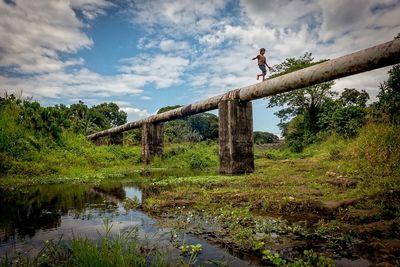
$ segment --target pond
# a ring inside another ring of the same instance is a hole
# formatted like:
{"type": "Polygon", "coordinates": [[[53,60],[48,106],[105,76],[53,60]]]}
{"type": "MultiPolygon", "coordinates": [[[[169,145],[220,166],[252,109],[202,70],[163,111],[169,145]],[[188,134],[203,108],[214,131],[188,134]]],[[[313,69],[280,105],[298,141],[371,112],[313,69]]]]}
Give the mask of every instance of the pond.
{"type": "MultiPolygon", "coordinates": [[[[178,261],[180,257],[180,252],[171,240],[171,229],[157,227],[157,221],[139,210],[128,208],[127,202],[141,203],[145,196],[141,189],[132,185],[117,182],[115,183],[95,186],[91,185],[46,185],[26,187],[10,190],[0,189],[0,258],[7,256],[11,257],[20,253],[29,256],[34,256],[39,252],[46,240],[68,240],[74,235],[85,236],[94,240],[99,239],[99,233],[105,232],[104,219],[108,218],[112,226],[112,232],[116,234],[120,231],[124,231],[138,225],[140,240],[145,240],[167,254],[170,261],[178,261]]],[[[189,234],[182,234],[179,241],[188,244],[201,244],[203,248],[202,252],[199,256],[197,263],[210,266],[215,262],[223,262],[230,266],[248,266],[256,264],[235,257],[223,249],[210,244],[203,240],[189,234]]]]}

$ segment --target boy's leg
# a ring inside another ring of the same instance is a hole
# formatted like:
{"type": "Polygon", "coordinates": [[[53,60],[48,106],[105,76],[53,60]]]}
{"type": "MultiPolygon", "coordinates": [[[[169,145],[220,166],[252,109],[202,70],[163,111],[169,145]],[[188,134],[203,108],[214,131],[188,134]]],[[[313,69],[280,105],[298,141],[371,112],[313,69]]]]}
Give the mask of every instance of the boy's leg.
{"type": "Polygon", "coordinates": [[[262,76],[263,78],[263,82],[265,80],[266,70],[265,65],[259,65],[259,69],[260,68],[262,72],[259,76],[262,76]]]}

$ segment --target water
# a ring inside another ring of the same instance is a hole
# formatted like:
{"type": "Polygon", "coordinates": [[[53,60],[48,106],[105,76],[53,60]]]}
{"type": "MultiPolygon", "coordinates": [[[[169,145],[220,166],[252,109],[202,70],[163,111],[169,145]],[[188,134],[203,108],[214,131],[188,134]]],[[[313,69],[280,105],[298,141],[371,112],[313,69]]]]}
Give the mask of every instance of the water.
{"type": "MultiPolygon", "coordinates": [[[[104,232],[104,219],[109,218],[112,225],[112,232],[124,231],[134,226],[139,226],[139,240],[146,240],[150,245],[154,245],[167,254],[170,261],[179,260],[179,251],[170,240],[170,230],[158,228],[156,220],[137,210],[124,209],[124,201],[128,198],[142,203],[144,193],[138,188],[130,185],[118,184],[109,184],[100,186],[78,185],[47,185],[24,188],[7,191],[0,189],[0,257],[15,255],[19,253],[30,256],[37,255],[46,240],[58,240],[62,238],[66,241],[74,235],[85,236],[94,240],[99,239],[99,233],[104,232]]],[[[186,244],[202,244],[203,250],[198,259],[198,264],[213,265],[211,261],[221,261],[226,263],[230,266],[247,266],[252,264],[231,255],[224,250],[194,236],[186,234],[184,237],[186,244]]]]}

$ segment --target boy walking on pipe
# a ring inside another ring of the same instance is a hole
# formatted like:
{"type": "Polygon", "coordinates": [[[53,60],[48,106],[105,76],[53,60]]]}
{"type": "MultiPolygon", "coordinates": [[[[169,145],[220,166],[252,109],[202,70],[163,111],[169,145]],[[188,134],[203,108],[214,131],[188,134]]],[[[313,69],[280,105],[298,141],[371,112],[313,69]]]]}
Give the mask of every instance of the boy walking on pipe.
{"type": "Polygon", "coordinates": [[[261,48],[260,50],[260,54],[253,58],[251,59],[253,60],[258,59],[258,65],[260,69],[262,72],[261,74],[257,74],[257,81],[261,75],[263,77],[263,81],[265,81],[266,71],[266,67],[265,67],[266,65],[271,72],[272,68],[267,64],[266,60],[266,56],[264,56],[265,52],[265,48],[261,48]]]}

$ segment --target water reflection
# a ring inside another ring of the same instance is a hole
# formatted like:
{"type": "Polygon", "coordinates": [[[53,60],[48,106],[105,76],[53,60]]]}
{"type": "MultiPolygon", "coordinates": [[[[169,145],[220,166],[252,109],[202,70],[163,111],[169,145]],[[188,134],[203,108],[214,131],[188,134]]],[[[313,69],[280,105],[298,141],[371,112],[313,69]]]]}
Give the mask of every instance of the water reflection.
{"type": "Polygon", "coordinates": [[[135,187],[129,186],[125,186],[124,189],[126,197],[132,200],[137,200],[139,204],[142,204],[142,191],[139,189],[135,187]]]}
{"type": "MultiPolygon", "coordinates": [[[[46,240],[57,240],[61,238],[68,239],[75,235],[79,235],[94,239],[99,237],[98,233],[104,230],[104,218],[109,218],[113,226],[111,230],[115,233],[139,225],[139,237],[158,247],[162,246],[171,260],[179,259],[179,252],[170,242],[170,233],[168,229],[160,229],[156,227],[156,221],[140,211],[125,209],[123,203],[126,198],[142,203],[143,193],[139,188],[129,185],[114,183],[96,186],[82,185],[54,185],[38,186],[7,191],[0,189],[0,257],[11,256],[21,253],[32,256],[37,254],[46,240]]],[[[247,266],[247,263],[231,255],[223,250],[213,246],[191,235],[185,235],[186,242],[194,244],[199,243],[203,245],[203,252],[198,259],[200,263],[210,262],[210,260],[225,260],[231,266],[247,266]]]]}
{"type": "Polygon", "coordinates": [[[11,191],[7,191],[0,189],[0,197],[1,201],[0,210],[0,246],[31,238],[39,231],[57,228],[61,226],[63,215],[75,219],[88,219],[94,216],[97,217],[117,211],[118,207],[117,202],[125,197],[125,191],[120,186],[112,188],[107,187],[103,188],[99,187],[92,188],[88,186],[56,185],[30,187],[11,191]],[[114,201],[104,197],[106,195],[114,199],[114,201]]]}

